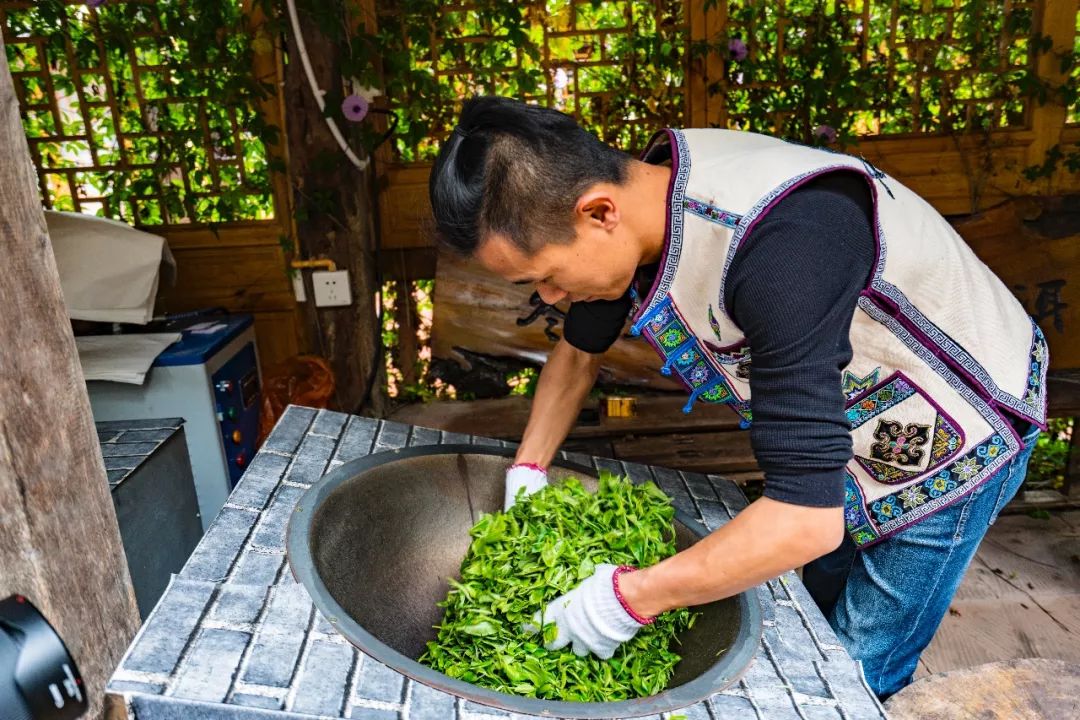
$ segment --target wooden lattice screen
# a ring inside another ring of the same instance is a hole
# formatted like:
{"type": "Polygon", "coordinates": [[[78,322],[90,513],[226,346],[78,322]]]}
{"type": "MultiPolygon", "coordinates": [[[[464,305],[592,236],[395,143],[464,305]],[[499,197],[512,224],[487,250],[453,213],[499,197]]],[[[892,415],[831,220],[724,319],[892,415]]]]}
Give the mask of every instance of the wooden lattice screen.
{"type": "Polygon", "coordinates": [[[274,171],[280,151],[280,71],[274,41],[252,0],[222,0],[216,5],[203,4],[195,16],[186,0],[0,0],[0,26],[33,160],[37,167],[42,203],[49,208],[110,216],[166,236],[179,268],[175,286],[161,288],[156,311],[169,312],[215,307],[254,314],[261,363],[266,367],[306,349],[305,333],[288,277],[286,249],[292,230],[285,173],[274,171]]]}
{"type": "Polygon", "coordinates": [[[769,3],[729,1],[716,3],[714,20],[730,40],[745,46],[745,60],[730,63],[713,90],[719,100],[718,122],[723,126],[790,134],[850,114],[854,116],[854,132],[860,135],[909,132],[932,133],[1017,127],[1024,123],[1025,102],[1017,85],[1032,63],[1030,39],[1037,0],[852,0],[826,3],[819,0],[778,0],[769,3]],[[808,55],[818,58],[814,66],[806,63],[808,55]],[[753,111],[761,104],[767,104],[766,113],[753,111]],[[790,120],[801,113],[806,115],[798,123],[790,120]]]}
{"type": "MultiPolygon", "coordinates": [[[[687,26],[684,0],[630,0],[615,2],[573,2],[569,0],[533,1],[516,3],[441,3],[437,15],[403,12],[400,2],[376,2],[380,30],[392,32],[408,50],[412,68],[430,71],[435,83],[424,88],[423,111],[403,114],[395,156],[405,162],[429,159],[436,153],[437,142],[451,130],[462,98],[479,93],[500,94],[540,103],[570,113],[609,142],[628,147],[640,147],[657,126],[682,123],[687,100],[684,84],[687,26]],[[499,23],[500,11],[514,16],[514,23],[499,23]],[[523,32],[516,13],[525,20],[523,32]]],[[[391,106],[416,105],[416,98],[390,97],[391,106]]]]}
{"type": "Polygon", "coordinates": [[[416,4],[366,0],[374,4],[380,31],[399,39],[412,68],[426,71],[432,79],[388,94],[387,101],[400,115],[398,142],[380,156],[383,247],[423,247],[428,163],[452,126],[462,98],[478,93],[494,93],[523,98],[568,111],[604,140],[634,153],[655,129],[666,125],[736,127],[815,143],[832,133],[907,182],[944,213],[969,213],[1023,190],[1024,170],[1040,164],[1055,145],[1068,149],[1080,136],[1080,107],[1075,99],[1059,97],[1054,89],[1070,76],[1080,76],[1080,66],[1065,67],[1058,53],[1075,45],[1076,0],[709,0],[618,0],[602,1],[554,0],[514,3],[507,0],[440,4],[438,13],[401,11],[416,4]]]}
{"type": "Polygon", "coordinates": [[[534,101],[569,112],[606,141],[634,151],[656,126],[684,124],[690,104],[710,104],[710,124],[811,139],[816,126],[850,124],[851,135],[983,131],[1024,126],[1030,101],[1023,93],[1033,65],[1033,44],[1043,0],[846,0],[718,1],[692,4],[677,0],[586,2],[555,0],[522,3],[526,31],[512,30],[497,21],[499,3],[442,5],[437,16],[401,12],[399,2],[376,2],[381,29],[390,29],[409,50],[413,67],[429,70],[437,82],[424,90],[422,111],[413,97],[390,97],[391,103],[406,110],[395,157],[404,163],[427,159],[451,127],[461,98],[477,93],[497,93],[534,101]],[[709,68],[713,71],[703,92],[693,98],[686,77],[709,68]]]}
{"type": "MultiPolygon", "coordinates": [[[[46,207],[121,218],[138,225],[170,225],[265,220],[275,215],[274,181],[264,140],[273,141],[273,130],[259,109],[260,91],[236,83],[254,76],[253,46],[222,40],[220,47],[198,48],[162,30],[182,12],[183,3],[148,0],[113,0],[96,8],[83,0],[0,0],[0,23],[31,152],[37,166],[42,198],[46,207]],[[217,100],[229,86],[240,87],[243,101],[231,106],[217,100]]],[[[222,0],[222,18],[244,23],[243,2],[222,0]]]]}

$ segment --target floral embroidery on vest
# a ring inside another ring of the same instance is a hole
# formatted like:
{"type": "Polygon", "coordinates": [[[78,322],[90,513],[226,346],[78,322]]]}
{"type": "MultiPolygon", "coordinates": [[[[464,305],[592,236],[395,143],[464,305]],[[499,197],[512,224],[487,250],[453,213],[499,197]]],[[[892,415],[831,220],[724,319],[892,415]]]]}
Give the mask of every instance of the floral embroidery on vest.
{"type": "Polygon", "coordinates": [[[1034,337],[1030,355],[1031,361],[1026,390],[1023,397],[1023,401],[1028,407],[1033,416],[1039,416],[1045,404],[1045,390],[1046,362],[1049,354],[1045,338],[1040,328],[1033,324],[1034,337]]]}
{"type": "MultiPolygon", "coordinates": [[[[661,369],[662,374],[675,373],[691,392],[690,398],[683,410],[689,413],[694,403],[699,397],[709,402],[729,403],[742,418],[741,427],[748,427],[751,420],[749,401],[739,401],[728,381],[718,367],[720,363],[716,354],[696,338],[671,301],[668,296],[651,312],[637,322],[631,329],[631,335],[642,334],[660,352],[665,362],[661,369]]],[[[750,351],[746,348],[744,355],[750,351]]]]}
{"type": "Polygon", "coordinates": [[[878,441],[871,446],[870,453],[872,458],[880,461],[893,463],[904,466],[918,466],[926,451],[921,447],[929,441],[931,426],[912,423],[905,425],[895,421],[882,419],[878,423],[873,435],[878,441]]]}
{"type": "Polygon", "coordinates": [[[939,414],[937,418],[931,450],[930,464],[934,465],[944,461],[949,456],[956,452],[963,443],[963,437],[948,419],[939,414]]]}
{"type": "Polygon", "coordinates": [[[896,529],[951,502],[968,491],[967,484],[997,457],[1009,449],[1000,434],[993,434],[946,467],[921,482],[868,504],[864,500],[860,489],[850,472],[846,473],[845,523],[849,533],[859,547],[872,544],[896,529]]]}

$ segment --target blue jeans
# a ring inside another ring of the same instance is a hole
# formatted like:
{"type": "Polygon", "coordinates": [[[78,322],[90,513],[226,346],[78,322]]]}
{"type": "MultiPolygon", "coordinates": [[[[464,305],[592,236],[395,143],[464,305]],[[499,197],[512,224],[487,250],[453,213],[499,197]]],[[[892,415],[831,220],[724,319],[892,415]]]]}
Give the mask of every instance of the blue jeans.
{"type": "Polygon", "coordinates": [[[805,566],[804,582],[844,646],[860,662],[868,684],[882,700],[910,683],[920,655],[930,642],[941,621],[982,538],[1003,507],[1015,496],[1023,481],[1039,430],[1033,426],[1024,436],[1025,447],[1004,468],[960,500],[879,543],[859,551],[849,538],[835,551],[805,566]]]}

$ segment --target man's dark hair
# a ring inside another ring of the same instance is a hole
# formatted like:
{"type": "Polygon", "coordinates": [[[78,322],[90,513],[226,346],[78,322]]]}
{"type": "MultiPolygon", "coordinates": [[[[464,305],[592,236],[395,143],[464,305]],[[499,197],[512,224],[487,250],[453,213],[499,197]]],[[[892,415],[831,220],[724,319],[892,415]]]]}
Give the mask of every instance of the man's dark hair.
{"type": "Polygon", "coordinates": [[[466,257],[475,253],[482,239],[492,233],[502,234],[528,255],[550,242],[568,242],[573,239],[573,210],[580,195],[597,182],[624,183],[631,157],[605,144],[579,126],[573,118],[561,112],[501,97],[483,96],[465,101],[457,127],[443,144],[430,174],[429,191],[438,242],[446,248],[466,257]]]}

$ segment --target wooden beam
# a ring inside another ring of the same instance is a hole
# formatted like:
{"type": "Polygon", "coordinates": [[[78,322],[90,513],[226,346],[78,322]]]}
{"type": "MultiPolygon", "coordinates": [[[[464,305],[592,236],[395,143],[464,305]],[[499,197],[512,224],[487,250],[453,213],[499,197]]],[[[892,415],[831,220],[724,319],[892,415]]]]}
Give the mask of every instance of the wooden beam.
{"type": "MultiPolygon", "coordinates": [[[[1077,0],[1045,0],[1037,5],[1037,33],[1051,42],[1049,50],[1038,55],[1036,73],[1039,81],[1049,84],[1053,89],[1044,102],[1031,102],[1029,124],[1036,138],[1028,148],[1026,160],[1028,165],[1040,165],[1045,161],[1047,152],[1060,142],[1067,119],[1068,109],[1057,89],[1067,83],[1069,70],[1063,65],[1061,58],[1073,52],[1076,33],[1077,0]]],[[[1060,163],[1056,174],[1037,183],[1039,191],[1050,194],[1060,182],[1072,180],[1072,172],[1063,167],[1064,163],[1060,163]]]]}
{"type": "Polygon", "coordinates": [[[722,474],[737,472],[742,473],[756,471],[757,465],[751,446],[749,433],[737,431],[689,433],[674,433],[667,435],[641,436],[630,436],[612,442],[615,455],[618,459],[688,471],[722,474]]]}
{"type": "Polygon", "coordinates": [[[5,158],[0,167],[0,247],[5,263],[4,279],[0,284],[0,369],[0,521],[0,598],[16,592],[28,596],[57,628],[83,674],[91,707],[88,717],[101,716],[105,684],[139,625],[138,614],[86,390],[61,290],[3,43],[0,38],[0,144],[5,158]]]}
{"type": "Polygon", "coordinates": [[[402,376],[402,384],[407,387],[417,383],[417,365],[419,350],[418,328],[420,320],[415,299],[412,294],[412,283],[405,279],[393,281],[396,292],[394,311],[394,316],[397,327],[397,345],[393,350],[397,366],[402,376]]]}
{"type": "MultiPolygon", "coordinates": [[[[289,57],[285,69],[285,94],[290,100],[285,112],[289,176],[294,207],[301,211],[296,224],[298,255],[308,259],[329,258],[350,275],[353,304],[347,307],[316,308],[312,300],[303,305],[312,348],[330,362],[336,378],[335,406],[342,411],[356,412],[367,406],[369,415],[382,413],[384,372],[375,302],[378,286],[374,249],[374,202],[370,168],[361,172],[350,163],[332,135],[305,76],[290,23],[288,29],[289,57]]],[[[327,92],[327,98],[340,98],[343,94],[338,46],[326,37],[307,11],[312,2],[299,3],[299,22],[319,88],[327,92]]],[[[363,153],[348,123],[341,121],[339,108],[327,107],[328,112],[338,117],[339,126],[362,157],[363,153]]],[[[310,277],[306,277],[310,299],[310,277]]]]}
{"type": "MultiPolygon", "coordinates": [[[[727,406],[698,403],[690,414],[680,412],[687,399],[684,394],[638,396],[636,400],[636,416],[631,418],[610,418],[602,415],[597,423],[575,425],[568,437],[572,439],[597,438],[633,435],[644,436],[675,432],[708,432],[737,430],[739,417],[727,406]]],[[[462,433],[515,440],[519,440],[527,422],[532,399],[519,396],[505,398],[469,401],[442,401],[404,406],[390,416],[395,421],[462,433]]]]}

